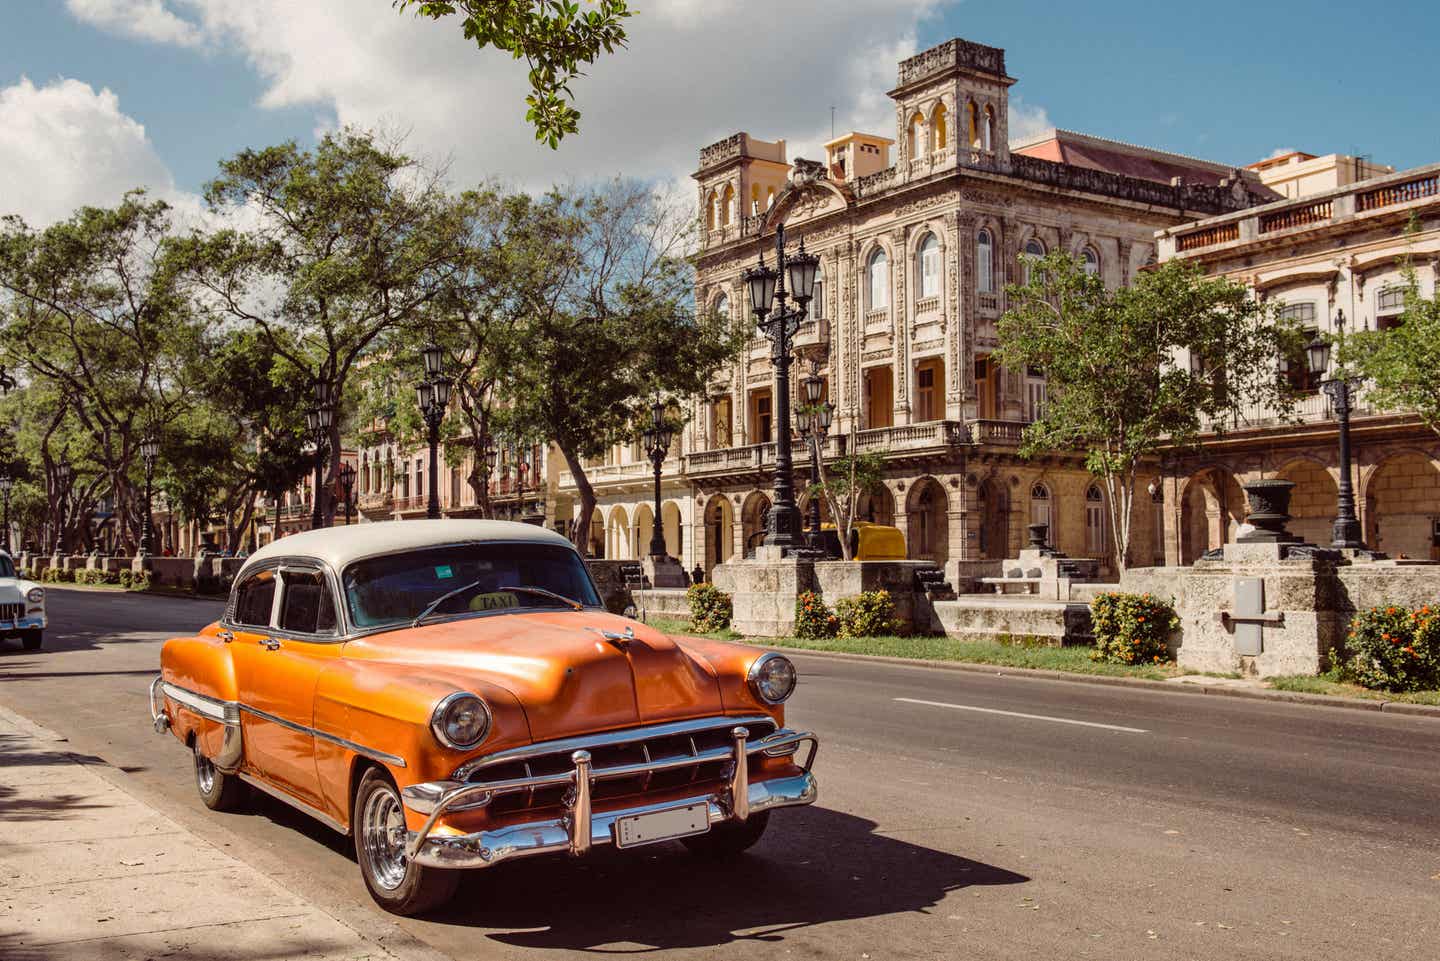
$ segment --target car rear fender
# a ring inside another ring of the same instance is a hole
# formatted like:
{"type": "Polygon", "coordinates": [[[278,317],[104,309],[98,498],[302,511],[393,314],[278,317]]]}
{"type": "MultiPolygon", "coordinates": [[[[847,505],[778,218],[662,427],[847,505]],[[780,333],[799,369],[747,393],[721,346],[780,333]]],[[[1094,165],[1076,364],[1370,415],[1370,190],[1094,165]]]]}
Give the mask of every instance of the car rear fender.
{"type": "MultiPolygon", "coordinates": [[[[218,635],[221,627],[212,623],[197,635],[172,638],[163,643],[161,651],[161,677],[168,683],[219,702],[239,702],[239,696],[233,663],[228,646],[218,635]]],[[[215,758],[221,753],[224,737],[224,723],[204,716],[170,698],[172,722],[169,728],[182,743],[187,743],[193,734],[207,757],[215,758]]]]}

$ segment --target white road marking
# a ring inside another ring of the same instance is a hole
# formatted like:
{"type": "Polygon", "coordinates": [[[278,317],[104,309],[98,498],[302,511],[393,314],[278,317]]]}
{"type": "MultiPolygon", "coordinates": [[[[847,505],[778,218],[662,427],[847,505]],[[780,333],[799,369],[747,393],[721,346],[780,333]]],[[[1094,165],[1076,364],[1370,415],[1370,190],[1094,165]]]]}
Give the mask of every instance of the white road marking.
{"type": "Polygon", "coordinates": [[[1115,725],[1049,716],[933,701],[899,697],[892,699],[898,702],[1000,715],[1110,730],[1129,733],[1148,733],[1148,730],[1115,725]]]}

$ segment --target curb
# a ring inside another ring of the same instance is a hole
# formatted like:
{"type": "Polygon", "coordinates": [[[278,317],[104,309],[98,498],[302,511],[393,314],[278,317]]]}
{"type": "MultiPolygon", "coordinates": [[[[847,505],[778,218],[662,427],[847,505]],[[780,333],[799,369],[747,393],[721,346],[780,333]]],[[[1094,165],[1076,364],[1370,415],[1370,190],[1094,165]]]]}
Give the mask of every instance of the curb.
{"type": "Polygon", "coordinates": [[[1208,695],[1420,717],[1440,720],[1440,706],[1266,689],[1248,689],[1206,684],[1180,684],[1149,679],[1078,674],[1048,669],[1005,667],[967,662],[939,661],[883,655],[871,655],[798,648],[772,644],[751,644],[757,646],[807,656],[982,674],[994,676],[1050,680],[1197,695],[1208,695]]]}
{"type": "Polygon", "coordinates": [[[190,593],[174,593],[166,591],[138,591],[128,590],[116,585],[82,585],[71,583],[51,582],[44,586],[47,592],[54,590],[112,594],[139,597],[160,597],[180,600],[201,601],[224,604],[226,600],[226,595],[201,595],[190,593]]]}

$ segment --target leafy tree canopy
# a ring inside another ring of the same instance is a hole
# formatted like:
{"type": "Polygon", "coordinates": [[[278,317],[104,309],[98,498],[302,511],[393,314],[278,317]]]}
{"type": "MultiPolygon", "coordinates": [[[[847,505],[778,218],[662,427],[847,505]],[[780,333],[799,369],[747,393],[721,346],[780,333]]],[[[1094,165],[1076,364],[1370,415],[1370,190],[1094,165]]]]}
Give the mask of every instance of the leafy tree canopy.
{"type": "Polygon", "coordinates": [[[1434,432],[1440,433],[1440,299],[1423,297],[1412,269],[1408,272],[1404,307],[1399,326],[1381,331],[1363,331],[1349,336],[1341,352],[1341,361],[1371,382],[1369,400],[1381,408],[1413,410],[1434,432]]]}

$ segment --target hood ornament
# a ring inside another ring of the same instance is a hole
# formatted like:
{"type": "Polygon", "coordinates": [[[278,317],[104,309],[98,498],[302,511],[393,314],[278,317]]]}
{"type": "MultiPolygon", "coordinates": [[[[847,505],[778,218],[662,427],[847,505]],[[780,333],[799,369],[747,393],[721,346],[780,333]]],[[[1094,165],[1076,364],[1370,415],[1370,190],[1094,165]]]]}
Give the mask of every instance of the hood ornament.
{"type": "Polygon", "coordinates": [[[627,650],[629,645],[635,637],[632,627],[627,627],[623,633],[618,633],[603,629],[592,627],[588,629],[600,634],[602,638],[609,642],[622,652],[627,650]]]}

